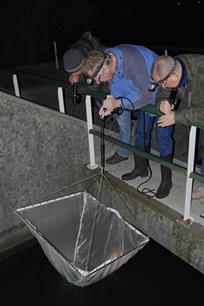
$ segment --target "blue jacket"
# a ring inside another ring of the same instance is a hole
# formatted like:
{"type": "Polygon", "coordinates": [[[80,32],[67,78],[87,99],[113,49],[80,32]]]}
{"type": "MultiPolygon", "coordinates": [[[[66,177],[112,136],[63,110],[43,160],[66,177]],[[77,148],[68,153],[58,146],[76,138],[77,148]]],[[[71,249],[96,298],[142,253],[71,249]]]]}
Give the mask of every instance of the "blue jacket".
{"type": "Polygon", "coordinates": [[[106,49],[105,52],[110,53],[114,55],[116,59],[116,71],[112,79],[109,83],[110,89],[110,94],[116,98],[119,97],[123,97],[123,106],[128,109],[132,110],[134,104],[134,109],[138,109],[148,104],[154,103],[155,96],[156,92],[148,92],[148,85],[151,80],[151,67],[153,62],[158,56],[155,52],[145,47],[137,45],[123,44],[115,47],[106,49]]]}

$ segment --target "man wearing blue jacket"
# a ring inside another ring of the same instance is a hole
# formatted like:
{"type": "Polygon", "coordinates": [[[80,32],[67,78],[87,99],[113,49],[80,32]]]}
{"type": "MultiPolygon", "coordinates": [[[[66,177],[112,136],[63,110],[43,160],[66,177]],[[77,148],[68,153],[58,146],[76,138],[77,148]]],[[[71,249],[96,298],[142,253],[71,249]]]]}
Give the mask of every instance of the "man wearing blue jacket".
{"type": "MultiPolygon", "coordinates": [[[[97,83],[108,82],[110,91],[110,95],[108,95],[104,101],[99,113],[102,118],[111,114],[117,108],[123,108],[123,115],[130,116],[130,112],[146,105],[154,103],[156,93],[148,91],[148,85],[151,81],[151,67],[153,63],[159,56],[151,50],[145,47],[137,45],[120,45],[107,49],[103,52],[96,50],[91,50],[88,54],[82,69],[83,73],[87,75],[97,83]]],[[[148,152],[150,148],[151,132],[155,117],[145,113],[139,112],[137,122],[135,145],[140,148],[148,152]]],[[[172,134],[173,130],[173,126],[164,129],[157,127],[157,141],[161,157],[165,158],[171,156],[172,158],[173,143],[172,134]]],[[[134,154],[135,165],[132,172],[122,175],[122,180],[130,180],[139,176],[144,177],[148,175],[148,161],[144,158],[134,154]]],[[[168,195],[172,186],[171,173],[168,172],[168,177],[162,177],[161,183],[156,193],[156,198],[163,198],[168,195]]],[[[116,153],[111,158],[113,159],[122,156],[122,148],[118,147],[116,153]]],[[[130,129],[129,120],[127,120],[126,130],[130,129]]],[[[120,140],[125,142],[122,135],[120,135],[120,140]]]]}
{"type": "MultiPolygon", "coordinates": [[[[90,85],[85,81],[82,72],[82,67],[84,63],[86,56],[89,51],[93,49],[103,51],[107,48],[100,42],[98,38],[94,37],[90,31],[86,31],[79,40],[70,47],[70,49],[65,52],[63,56],[64,69],[68,74],[68,82],[73,85],[77,93],[77,97],[80,98],[81,94],[85,94],[88,92],[94,92],[98,91],[107,94],[109,93],[109,90],[107,82],[105,82],[98,84],[92,81],[90,85]]],[[[117,120],[122,138],[121,140],[127,143],[130,143],[131,137],[131,117],[129,113],[125,112],[119,117],[121,118],[112,117],[112,121],[113,127],[116,120],[117,120]]],[[[129,151],[127,149],[119,147],[118,150],[118,154],[116,154],[111,158],[109,158],[106,162],[110,164],[117,164],[123,161],[128,159],[129,155],[129,151]]],[[[98,101],[96,101],[96,106],[101,108],[101,103],[98,101]]]]}

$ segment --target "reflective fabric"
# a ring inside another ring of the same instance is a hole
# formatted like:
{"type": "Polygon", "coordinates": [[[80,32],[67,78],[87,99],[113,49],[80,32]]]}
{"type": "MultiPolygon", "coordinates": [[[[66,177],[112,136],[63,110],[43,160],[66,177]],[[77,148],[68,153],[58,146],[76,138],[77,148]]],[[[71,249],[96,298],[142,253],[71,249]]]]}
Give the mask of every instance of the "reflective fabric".
{"type": "Polygon", "coordinates": [[[115,209],[108,207],[95,198],[90,194],[86,192],[78,192],[73,194],[68,195],[22,208],[16,210],[17,215],[23,220],[31,232],[36,237],[48,259],[60,274],[66,277],[67,280],[78,286],[86,286],[99,280],[105,277],[117,269],[126,262],[140,250],[149,240],[149,238],[125,221],[115,209]]]}

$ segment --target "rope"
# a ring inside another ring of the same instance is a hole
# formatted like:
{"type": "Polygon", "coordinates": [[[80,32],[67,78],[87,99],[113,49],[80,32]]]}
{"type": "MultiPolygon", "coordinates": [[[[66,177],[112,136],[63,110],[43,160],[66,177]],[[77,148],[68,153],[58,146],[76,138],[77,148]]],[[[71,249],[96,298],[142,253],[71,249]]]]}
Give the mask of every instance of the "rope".
{"type": "Polygon", "coordinates": [[[101,196],[102,184],[104,176],[105,168],[105,143],[104,139],[105,123],[105,118],[101,120],[100,128],[102,136],[101,139],[101,176],[97,201],[94,217],[92,227],[90,238],[90,242],[88,250],[87,260],[86,267],[86,271],[90,270],[89,269],[89,264],[92,250],[93,242],[95,234],[95,230],[97,221],[98,212],[99,204],[101,196]]]}
{"type": "Polygon", "coordinates": [[[23,207],[35,205],[35,203],[36,203],[40,202],[45,201],[49,198],[57,194],[77,185],[80,183],[84,182],[100,175],[99,173],[98,173],[94,175],[89,177],[76,182],[63,188],[59,189],[58,190],[43,197],[36,199],[34,204],[29,201],[30,202],[25,202],[27,203],[19,206],[22,207],[23,207]]]}

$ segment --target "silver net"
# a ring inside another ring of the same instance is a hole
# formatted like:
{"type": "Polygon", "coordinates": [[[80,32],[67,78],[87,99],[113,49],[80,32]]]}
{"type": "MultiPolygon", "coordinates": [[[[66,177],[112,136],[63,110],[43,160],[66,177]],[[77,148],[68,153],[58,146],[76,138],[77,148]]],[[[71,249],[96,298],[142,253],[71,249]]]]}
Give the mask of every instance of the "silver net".
{"type": "Polygon", "coordinates": [[[117,269],[137,253],[150,239],[122,218],[118,211],[104,204],[86,191],[80,191],[74,193],[25,207],[17,209],[16,212],[39,242],[46,256],[52,264],[61,275],[65,276],[68,281],[79,286],[86,286],[99,280],[105,277],[117,269]]]}

